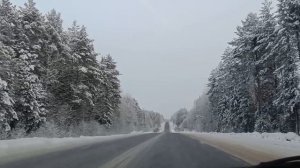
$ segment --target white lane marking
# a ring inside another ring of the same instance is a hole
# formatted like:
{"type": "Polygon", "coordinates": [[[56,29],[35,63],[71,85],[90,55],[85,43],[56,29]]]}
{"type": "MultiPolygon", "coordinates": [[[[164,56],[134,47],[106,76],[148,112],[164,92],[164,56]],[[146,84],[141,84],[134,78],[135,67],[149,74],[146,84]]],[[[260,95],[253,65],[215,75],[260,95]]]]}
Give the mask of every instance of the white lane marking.
{"type": "Polygon", "coordinates": [[[156,142],[158,138],[164,134],[160,134],[132,148],[128,150],[116,157],[110,161],[99,167],[100,168],[126,168],[126,167],[130,161],[132,161],[135,157],[136,156],[147,147],[150,146],[156,142]]]}

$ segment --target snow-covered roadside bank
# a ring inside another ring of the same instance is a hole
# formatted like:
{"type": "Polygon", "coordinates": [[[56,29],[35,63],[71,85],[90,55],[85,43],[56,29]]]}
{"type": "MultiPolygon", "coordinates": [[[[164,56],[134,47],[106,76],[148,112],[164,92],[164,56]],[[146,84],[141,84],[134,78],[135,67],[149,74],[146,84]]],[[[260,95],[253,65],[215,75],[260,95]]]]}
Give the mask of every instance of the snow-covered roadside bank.
{"type": "Polygon", "coordinates": [[[174,123],[173,122],[169,122],[170,128],[170,132],[175,132],[175,127],[176,127],[174,123]]]}
{"type": "Polygon", "coordinates": [[[76,147],[78,147],[95,143],[103,142],[120,139],[139,135],[147,133],[137,132],[132,132],[134,133],[126,134],[115,135],[105,136],[87,136],[77,137],[55,138],[24,138],[9,140],[0,140],[0,164],[9,162],[21,159],[35,156],[45,154],[56,151],[70,149],[76,147]]]}
{"type": "Polygon", "coordinates": [[[206,133],[186,132],[182,132],[182,134],[189,136],[198,140],[203,143],[213,146],[223,151],[241,159],[251,164],[257,164],[261,162],[273,160],[282,158],[292,156],[300,155],[300,137],[293,133],[289,133],[285,134],[281,133],[206,133]]]}
{"type": "Polygon", "coordinates": [[[158,133],[162,133],[165,132],[165,124],[168,122],[165,121],[163,122],[162,122],[160,127],[158,133]]]}

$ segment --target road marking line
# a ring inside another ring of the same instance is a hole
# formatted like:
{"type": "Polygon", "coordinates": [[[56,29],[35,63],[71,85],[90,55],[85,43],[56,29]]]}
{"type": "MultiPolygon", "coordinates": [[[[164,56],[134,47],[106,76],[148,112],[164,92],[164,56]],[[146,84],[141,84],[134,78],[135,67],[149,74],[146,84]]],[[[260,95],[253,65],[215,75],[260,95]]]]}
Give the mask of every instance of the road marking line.
{"type": "Polygon", "coordinates": [[[132,161],[135,157],[136,156],[147,147],[150,146],[156,142],[163,134],[160,134],[132,148],[128,150],[116,157],[110,161],[99,167],[100,168],[126,168],[126,167],[130,161],[132,161]]]}

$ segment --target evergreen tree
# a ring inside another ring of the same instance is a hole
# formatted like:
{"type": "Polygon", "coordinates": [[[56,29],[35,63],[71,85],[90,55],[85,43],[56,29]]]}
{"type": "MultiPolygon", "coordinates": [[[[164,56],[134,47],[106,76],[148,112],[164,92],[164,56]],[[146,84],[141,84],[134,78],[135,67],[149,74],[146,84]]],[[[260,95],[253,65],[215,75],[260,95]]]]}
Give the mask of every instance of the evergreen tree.
{"type": "Polygon", "coordinates": [[[120,83],[118,79],[119,73],[116,68],[116,64],[110,55],[102,58],[101,62],[97,62],[96,58],[98,55],[94,50],[93,41],[89,38],[84,26],[80,27],[75,22],[72,27],[66,31],[63,29],[61,15],[54,10],[45,15],[41,14],[32,0],[28,0],[24,7],[17,10],[8,0],[2,0],[0,6],[0,63],[1,67],[0,78],[0,115],[1,133],[12,129],[25,129],[28,134],[39,128],[44,121],[49,118],[65,128],[78,125],[82,122],[97,120],[100,124],[111,125],[114,117],[121,114],[117,113],[120,102],[120,83]]]}
{"type": "Polygon", "coordinates": [[[45,94],[42,84],[38,76],[38,71],[39,67],[41,67],[38,60],[40,48],[38,44],[40,40],[38,36],[37,38],[35,32],[41,32],[38,30],[42,25],[42,17],[34,6],[34,3],[31,1],[25,4],[25,8],[21,8],[16,15],[12,14],[7,16],[18,16],[16,17],[12,17],[10,24],[12,26],[11,30],[13,30],[10,41],[4,40],[5,44],[10,46],[14,51],[15,54],[13,60],[15,64],[12,70],[15,76],[14,81],[12,84],[15,95],[15,102],[14,107],[17,113],[19,118],[19,122],[15,122],[10,125],[14,128],[19,124],[23,125],[28,133],[32,130],[37,129],[41,122],[45,120],[44,116],[46,111],[44,107],[43,101],[45,94]]]}
{"type": "Polygon", "coordinates": [[[299,78],[297,74],[297,63],[298,61],[296,48],[294,47],[290,37],[288,31],[280,29],[277,33],[277,37],[276,44],[272,52],[277,53],[276,61],[277,67],[275,72],[278,78],[278,83],[276,95],[276,99],[273,101],[276,106],[277,110],[279,114],[276,116],[276,120],[274,122],[278,124],[276,127],[278,131],[289,132],[295,132],[296,120],[296,115],[294,109],[293,109],[299,101],[299,78]]]}
{"type": "Polygon", "coordinates": [[[14,82],[15,93],[16,99],[15,108],[18,114],[21,126],[23,128],[23,124],[27,132],[28,133],[35,129],[37,129],[41,122],[45,121],[45,111],[43,107],[39,102],[40,98],[44,96],[40,94],[44,92],[43,91],[42,86],[37,75],[36,75],[31,71],[34,71],[34,67],[31,63],[31,60],[34,56],[26,52],[22,52],[22,55],[16,61],[15,69],[16,75],[15,84],[14,82]]]}
{"type": "Polygon", "coordinates": [[[18,120],[18,116],[14,109],[14,104],[12,88],[11,84],[13,77],[14,79],[14,75],[11,71],[13,51],[8,47],[4,46],[0,41],[0,140],[2,135],[4,134],[4,139],[11,130],[11,123],[18,120]]]}
{"type": "Polygon", "coordinates": [[[103,73],[102,91],[101,89],[102,94],[100,94],[102,99],[100,102],[102,106],[102,109],[99,116],[97,116],[98,120],[101,124],[111,125],[112,123],[112,117],[117,111],[118,107],[120,103],[120,82],[118,78],[119,74],[118,70],[116,68],[116,63],[115,63],[110,55],[109,55],[105,57],[102,57],[100,64],[100,69],[101,69],[103,73]]]}
{"type": "Polygon", "coordinates": [[[7,46],[11,46],[16,43],[16,36],[15,32],[17,25],[17,12],[15,6],[12,6],[12,5],[9,0],[2,0],[0,6],[0,39],[3,44],[7,46]]]}
{"type": "Polygon", "coordinates": [[[64,97],[72,109],[71,115],[72,120],[77,123],[80,121],[90,120],[91,116],[90,114],[95,104],[94,100],[97,92],[97,88],[101,81],[98,77],[99,75],[99,69],[98,64],[96,58],[97,55],[94,51],[92,41],[88,37],[85,27],[80,27],[74,22],[73,26],[68,30],[68,42],[70,49],[70,59],[66,60],[68,64],[64,67],[63,74],[59,76],[59,81],[61,81],[61,90],[65,92],[61,92],[62,96],[59,97],[64,97]]]}
{"type": "Polygon", "coordinates": [[[300,2],[297,0],[277,0],[279,1],[278,6],[278,12],[279,24],[285,29],[286,29],[288,34],[291,35],[290,40],[293,40],[290,42],[295,42],[295,46],[297,49],[297,54],[300,60],[300,2]]]}
{"type": "Polygon", "coordinates": [[[256,109],[256,113],[261,113],[261,100],[259,97],[261,93],[261,82],[257,75],[260,67],[256,63],[261,57],[257,51],[258,42],[258,38],[257,36],[258,32],[257,25],[259,24],[259,20],[257,15],[251,12],[243,22],[242,20],[242,26],[239,26],[236,33],[237,37],[230,43],[233,48],[233,57],[237,59],[239,65],[237,69],[238,75],[238,79],[235,81],[241,81],[235,85],[235,89],[237,97],[235,101],[238,101],[234,119],[235,118],[239,118],[238,119],[237,123],[241,123],[243,125],[242,130],[248,132],[253,131],[252,127],[253,123],[253,114],[256,109]]]}
{"type": "Polygon", "coordinates": [[[185,127],[181,125],[185,123],[184,122],[186,118],[188,113],[187,109],[183,108],[179,110],[171,117],[171,121],[175,124],[177,128],[176,129],[184,128],[185,127]]]}
{"type": "Polygon", "coordinates": [[[297,64],[300,58],[300,35],[299,37],[300,29],[300,2],[296,0],[279,0],[278,9],[279,28],[277,30],[277,38],[276,44],[273,53],[278,52],[278,57],[276,58],[278,65],[276,70],[279,80],[278,85],[277,99],[275,100],[275,104],[278,104],[278,109],[282,112],[279,118],[281,119],[280,125],[279,127],[281,131],[291,131],[296,132],[296,128],[299,132],[299,127],[300,123],[299,118],[299,100],[300,102],[299,93],[299,78],[297,74],[297,64]]]}
{"type": "Polygon", "coordinates": [[[255,127],[256,131],[264,132],[268,132],[272,130],[276,127],[273,121],[276,117],[275,117],[277,112],[273,102],[275,98],[276,90],[276,81],[277,81],[275,73],[276,67],[276,53],[272,53],[271,50],[273,47],[276,37],[275,30],[277,22],[276,22],[274,14],[272,12],[272,3],[269,1],[265,1],[262,8],[260,12],[260,21],[258,25],[257,42],[257,46],[255,49],[255,51],[259,57],[254,63],[258,66],[257,71],[256,77],[259,81],[259,94],[256,95],[256,99],[260,101],[260,110],[257,110],[256,115],[256,123],[255,127]]]}
{"type": "Polygon", "coordinates": [[[232,49],[228,48],[225,52],[222,58],[222,61],[218,68],[213,71],[209,80],[210,81],[209,85],[210,89],[208,93],[212,112],[217,124],[217,131],[228,132],[234,131],[235,132],[246,132],[253,131],[253,119],[254,121],[253,104],[249,89],[249,79],[247,74],[247,70],[245,73],[245,65],[241,63],[241,58],[235,57],[232,49]]]}
{"type": "Polygon", "coordinates": [[[164,120],[163,116],[155,112],[142,110],[139,105],[137,101],[133,98],[127,95],[126,96],[122,96],[120,100],[121,100],[118,111],[120,112],[118,116],[114,118],[114,124],[112,125],[112,129],[116,129],[117,131],[124,132],[129,133],[127,132],[138,131],[152,131],[156,129],[160,128],[164,120]]]}

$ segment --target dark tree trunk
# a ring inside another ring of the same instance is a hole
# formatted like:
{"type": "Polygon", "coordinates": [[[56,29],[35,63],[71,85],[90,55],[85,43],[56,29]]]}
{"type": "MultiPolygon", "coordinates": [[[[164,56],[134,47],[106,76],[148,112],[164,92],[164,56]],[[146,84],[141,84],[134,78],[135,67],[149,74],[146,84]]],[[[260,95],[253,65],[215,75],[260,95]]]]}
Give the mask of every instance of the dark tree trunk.
{"type": "Polygon", "coordinates": [[[295,114],[295,120],[296,126],[295,130],[296,134],[300,135],[300,117],[299,119],[300,115],[299,113],[300,111],[300,107],[299,109],[300,103],[298,103],[295,107],[293,111],[295,114]]]}

